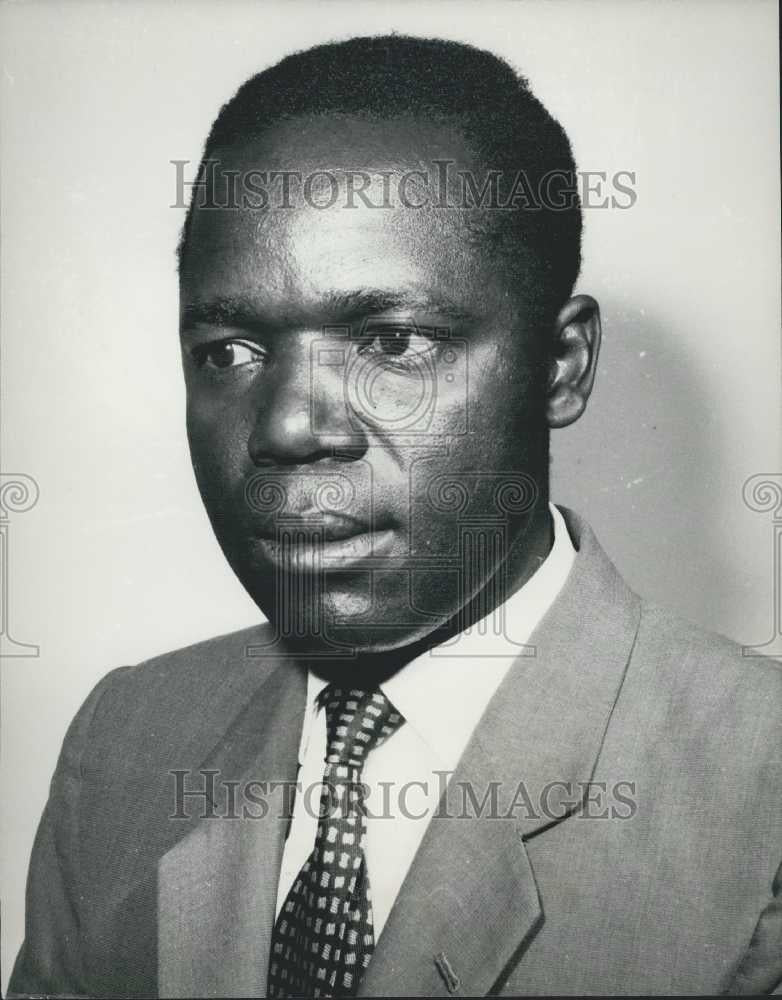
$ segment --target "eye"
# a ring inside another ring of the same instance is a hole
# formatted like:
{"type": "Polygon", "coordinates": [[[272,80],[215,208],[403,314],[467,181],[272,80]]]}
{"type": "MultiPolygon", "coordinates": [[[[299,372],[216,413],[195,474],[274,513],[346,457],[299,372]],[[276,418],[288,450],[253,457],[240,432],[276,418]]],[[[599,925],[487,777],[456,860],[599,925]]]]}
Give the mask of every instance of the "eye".
{"type": "Polygon", "coordinates": [[[259,346],[250,342],[238,340],[224,340],[199,346],[193,349],[192,356],[198,367],[216,370],[228,370],[263,361],[265,354],[259,346]]]}
{"type": "Polygon", "coordinates": [[[359,353],[385,357],[391,360],[412,360],[431,351],[434,345],[433,333],[427,328],[409,324],[374,324],[366,328],[359,342],[359,353]]]}

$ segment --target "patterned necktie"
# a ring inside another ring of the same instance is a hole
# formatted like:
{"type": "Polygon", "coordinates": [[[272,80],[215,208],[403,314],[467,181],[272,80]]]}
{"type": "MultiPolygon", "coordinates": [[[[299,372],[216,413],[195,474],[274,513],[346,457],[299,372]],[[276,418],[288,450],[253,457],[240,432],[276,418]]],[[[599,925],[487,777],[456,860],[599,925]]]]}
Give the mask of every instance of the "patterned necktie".
{"type": "Polygon", "coordinates": [[[380,690],[364,691],[328,685],[320,694],[320,703],[325,706],[327,726],[327,750],[315,847],[296,878],[279,913],[272,936],[267,992],[269,997],[331,997],[354,996],[374,950],[374,940],[370,888],[364,851],[367,826],[361,784],[363,765],[368,753],[387,739],[405,721],[380,690]]]}

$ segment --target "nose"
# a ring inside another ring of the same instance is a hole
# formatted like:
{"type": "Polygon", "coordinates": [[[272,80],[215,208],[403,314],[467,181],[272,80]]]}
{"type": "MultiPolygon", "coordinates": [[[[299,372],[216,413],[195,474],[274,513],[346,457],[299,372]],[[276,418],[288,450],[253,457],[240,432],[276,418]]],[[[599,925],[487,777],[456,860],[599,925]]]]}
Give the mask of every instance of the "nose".
{"type": "Polygon", "coordinates": [[[322,334],[291,334],[283,347],[275,353],[274,360],[260,381],[253,404],[252,428],[248,441],[248,450],[253,463],[259,466],[311,464],[323,459],[353,460],[363,457],[367,448],[367,441],[360,424],[351,424],[344,385],[344,366],[327,363],[334,355],[324,346],[322,334]]]}

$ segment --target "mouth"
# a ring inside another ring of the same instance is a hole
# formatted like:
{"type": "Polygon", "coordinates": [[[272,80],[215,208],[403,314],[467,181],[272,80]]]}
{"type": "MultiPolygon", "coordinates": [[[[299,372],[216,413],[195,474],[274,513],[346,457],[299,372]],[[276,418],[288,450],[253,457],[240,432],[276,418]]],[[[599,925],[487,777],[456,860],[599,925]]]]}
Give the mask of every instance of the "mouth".
{"type": "Polygon", "coordinates": [[[372,529],[367,522],[346,515],[320,512],[279,518],[273,529],[263,528],[255,532],[255,544],[267,561],[291,573],[315,572],[352,567],[371,558],[386,555],[393,541],[394,532],[390,527],[377,525],[372,529]]]}

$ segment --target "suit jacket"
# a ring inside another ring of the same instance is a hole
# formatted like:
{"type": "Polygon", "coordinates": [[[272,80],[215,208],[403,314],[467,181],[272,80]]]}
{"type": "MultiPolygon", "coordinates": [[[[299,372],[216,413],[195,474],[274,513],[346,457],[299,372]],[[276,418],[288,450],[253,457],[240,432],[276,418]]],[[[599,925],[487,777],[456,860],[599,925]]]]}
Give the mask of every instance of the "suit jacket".
{"type": "MultiPolygon", "coordinates": [[[[740,648],[640,601],[626,586],[583,520],[563,509],[578,554],[567,584],[531,638],[536,655],[519,657],[494,696],[451,778],[442,818],[432,820],[380,938],[361,988],[362,995],[612,994],[782,993],[782,747],[782,671],[776,662],[742,656],[740,648]],[[523,784],[524,807],[502,815],[466,810],[455,792],[468,781],[480,799],[493,781],[506,798],[523,784]],[[623,790],[614,819],[596,803],[603,785],[623,790]]],[[[286,822],[269,785],[252,787],[260,806],[245,818],[221,781],[294,782],[307,676],[299,665],[254,649],[272,641],[264,625],[110,672],[94,689],[68,730],[33,850],[28,889],[26,938],[10,981],[14,996],[40,993],[99,996],[263,996],[286,822]],[[180,789],[206,789],[214,771],[212,794],[175,803],[175,772],[189,772],[180,789]]]]}

